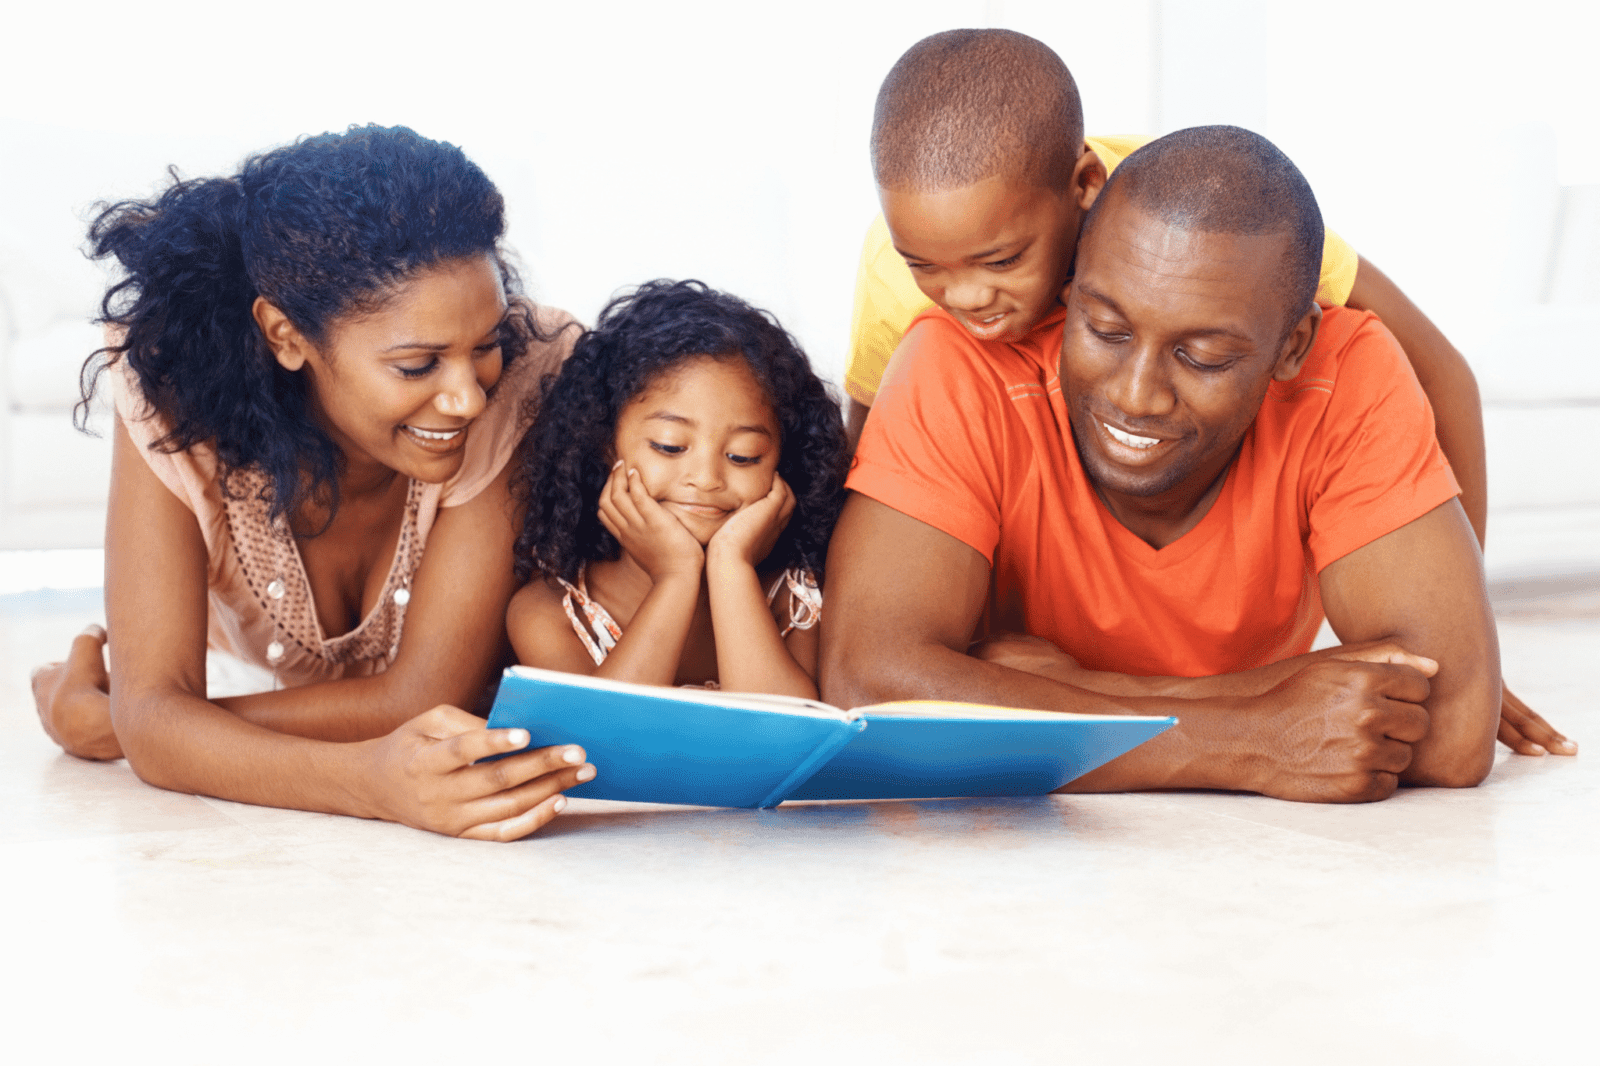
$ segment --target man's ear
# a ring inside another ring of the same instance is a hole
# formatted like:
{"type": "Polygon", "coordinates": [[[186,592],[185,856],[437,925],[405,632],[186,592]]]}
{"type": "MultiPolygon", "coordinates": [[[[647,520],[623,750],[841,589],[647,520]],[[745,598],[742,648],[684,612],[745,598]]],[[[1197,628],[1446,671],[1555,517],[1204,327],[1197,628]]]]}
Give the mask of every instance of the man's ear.
{"type": "Polygon", "coordinates": [[[1080,211],[1087,211],[1094,203],[1108,179],[1108,174],[1102,161],[1086,144],[1074,167],[1070,187],[1080,211]]]}
{"type": "Polygon", "coordinates": [[[252,314],[277,362],[285,369],[292,372],[300,370],[306,363],[311,347],[307,340],[282,311],[259,295],[252,305],[252,314]]]}
{"type": "Polygon", "coordinates": [[[1286,338],[1273,372],[1274,381],[1287,382],[1298,376],[1311,350],[1319,328],[1322,317],[1322,308],[1313,301],[1305,313],[1286,338]]]}

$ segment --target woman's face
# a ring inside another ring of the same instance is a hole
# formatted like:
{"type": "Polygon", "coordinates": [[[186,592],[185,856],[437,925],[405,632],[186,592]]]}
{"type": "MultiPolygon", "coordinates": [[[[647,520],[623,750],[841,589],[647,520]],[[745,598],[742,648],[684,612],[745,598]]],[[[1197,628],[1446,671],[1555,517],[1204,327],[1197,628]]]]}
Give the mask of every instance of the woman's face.
{"type": "Polygon", "coordinates": [[[277,330],[258,304],[257,316],[281,363],[293,371],[303,366],[310,377],[313,415],[343,452],[351,475],[375,472],[378,466],[427,483],[445,482],[460,469],[473,424],[485,409],[487,394],[499,379],[503,364],[498,334],[508,306],[495,259],[486,255],[436,264],[407,279],[379,310],[334,321],[321,348],[307,342],[291,327],[277,330]]]}
{"type": "Polygon", "coordinates": [[[620,411],[615,434],[615,457],[639,472],[645,490],[681,521],[704,545],[738,507],[760,500],[771,490],[779,459],[781,428],[763,389],[742,357],[702,357],[690,359],[662,374],[620,411]]]}

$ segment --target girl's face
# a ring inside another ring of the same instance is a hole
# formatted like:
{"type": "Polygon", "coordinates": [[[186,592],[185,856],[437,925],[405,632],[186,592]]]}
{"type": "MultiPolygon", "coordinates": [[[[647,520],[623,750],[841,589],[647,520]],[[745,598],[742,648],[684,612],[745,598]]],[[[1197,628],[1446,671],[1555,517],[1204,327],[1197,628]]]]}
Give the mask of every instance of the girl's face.
{"type": "Polygon", "coordinates": [[[334,321],[321,348],[308,343],[274,308],[257,306],[257,317],[281,364],[294,371],[305,367],[310,376],[314,416],[343,452],[352,472],[375,465],[430,484],[446,481],[461,468],[468,436],[503,368],[498,332],[508,307],[499,272],[491,255],[438,263],[407,280],[378,311],[334,321]]]}
{"type": "Polygon", "coordinates": [[[619,413],[614,440],[615,458],[639,472],[645,490],[679,519],[705,545],[734,511],[765,496],[771,490],[780,453],[780,425],[764,392],[743,357],[696,356],[659,375],[619,413]]]}

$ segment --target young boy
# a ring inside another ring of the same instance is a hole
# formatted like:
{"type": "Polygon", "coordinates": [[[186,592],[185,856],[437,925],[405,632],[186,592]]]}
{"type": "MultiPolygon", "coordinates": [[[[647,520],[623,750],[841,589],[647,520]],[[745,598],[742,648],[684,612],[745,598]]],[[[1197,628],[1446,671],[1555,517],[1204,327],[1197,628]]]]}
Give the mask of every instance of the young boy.
{"type": "MultiPolygon", "coordinates": [[[[1011,30],[951,30],[919,41],[892,67],[877,96],[872,138],[873,165],[884,213],[869,230],[858,277],[846,380],[848,431],[857,439],[895,345],[914,316],[935,303],[981,340],[1020,340],[1061,313],[1061,290],[1070,280],[1081,223],[1113,168],[1148,137],[1084,137],[1081,105],[1072,75],[1048,45],[1011,30]]],[[[1486,482],[1481,410],[1475,379],[1463,357],[1398,287],[1330,230],[1326,235],[1317,300],[1376,312],[1402,345],[1435,412],[1437,437],[1461,487],[1461,502],[1481,546],[1486,523],[1486,482]]],[[[1499,738],[1522,754],[1575,753],[1576,748],[1507,690],[1499,738]]]]}

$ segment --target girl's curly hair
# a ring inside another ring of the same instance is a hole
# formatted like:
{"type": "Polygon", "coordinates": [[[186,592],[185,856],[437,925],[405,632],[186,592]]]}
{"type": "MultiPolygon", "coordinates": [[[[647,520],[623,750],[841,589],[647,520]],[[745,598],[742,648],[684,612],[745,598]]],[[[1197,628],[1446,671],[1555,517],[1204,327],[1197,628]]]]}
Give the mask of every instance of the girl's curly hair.
{"type": "Polygon", "coordinates": [[[317,496],[337,508],[342,454],[312,416],[307,374],[281,368],[252,317],[257,296],[274,304],[312,344],[323,345],[337,319],[380,309],[410,277],[443,261],[487,254],[495,258],[512,310],[502,330],[503,358],[510,363],[541,337],[517,276],[498,246],[505,227],[503,198],[484,173],[454,145],[425,139],[406,127],[353,126],[344,134],[324,133],[248,158],[234,177],[182,180],[169,168],[174,183],[155,199],[102,203],[89,229],[89,255],[115,258],[125,274],[103,297],[99,322],[120,328],[120,342],[92,354],[82,367],[78,425],[83,428],[101,372],[125,358],[149,404],[172,428],[151,447],[174,453],[206,442],[215,449],[226,494],[233,474],[249,466],[266,473],[274,518],[317,496]]]}
{"type": "Polygon", "coordinates": [[[619,413],[665,372],[689,359],[706,356],[743,357],[768,398],[782,430],[777,470],[795,494],[795,510],[765,564],[775,568],[803,567],[822,577],[828,542],[843,501],[849,451],[838,403],[797,344],[770,314],[697,281],[656,280],[614,300],[602,311],[596,326],[581,337],[559,373],[545,378],[536,418],[522,443],[513,487],[525,516],[516,545],[516,573],[524,581],[536,572],[573,582],[583,562],[617,559],[621,546],[598,520],[598,499],[609,473],[619,413]]]}

